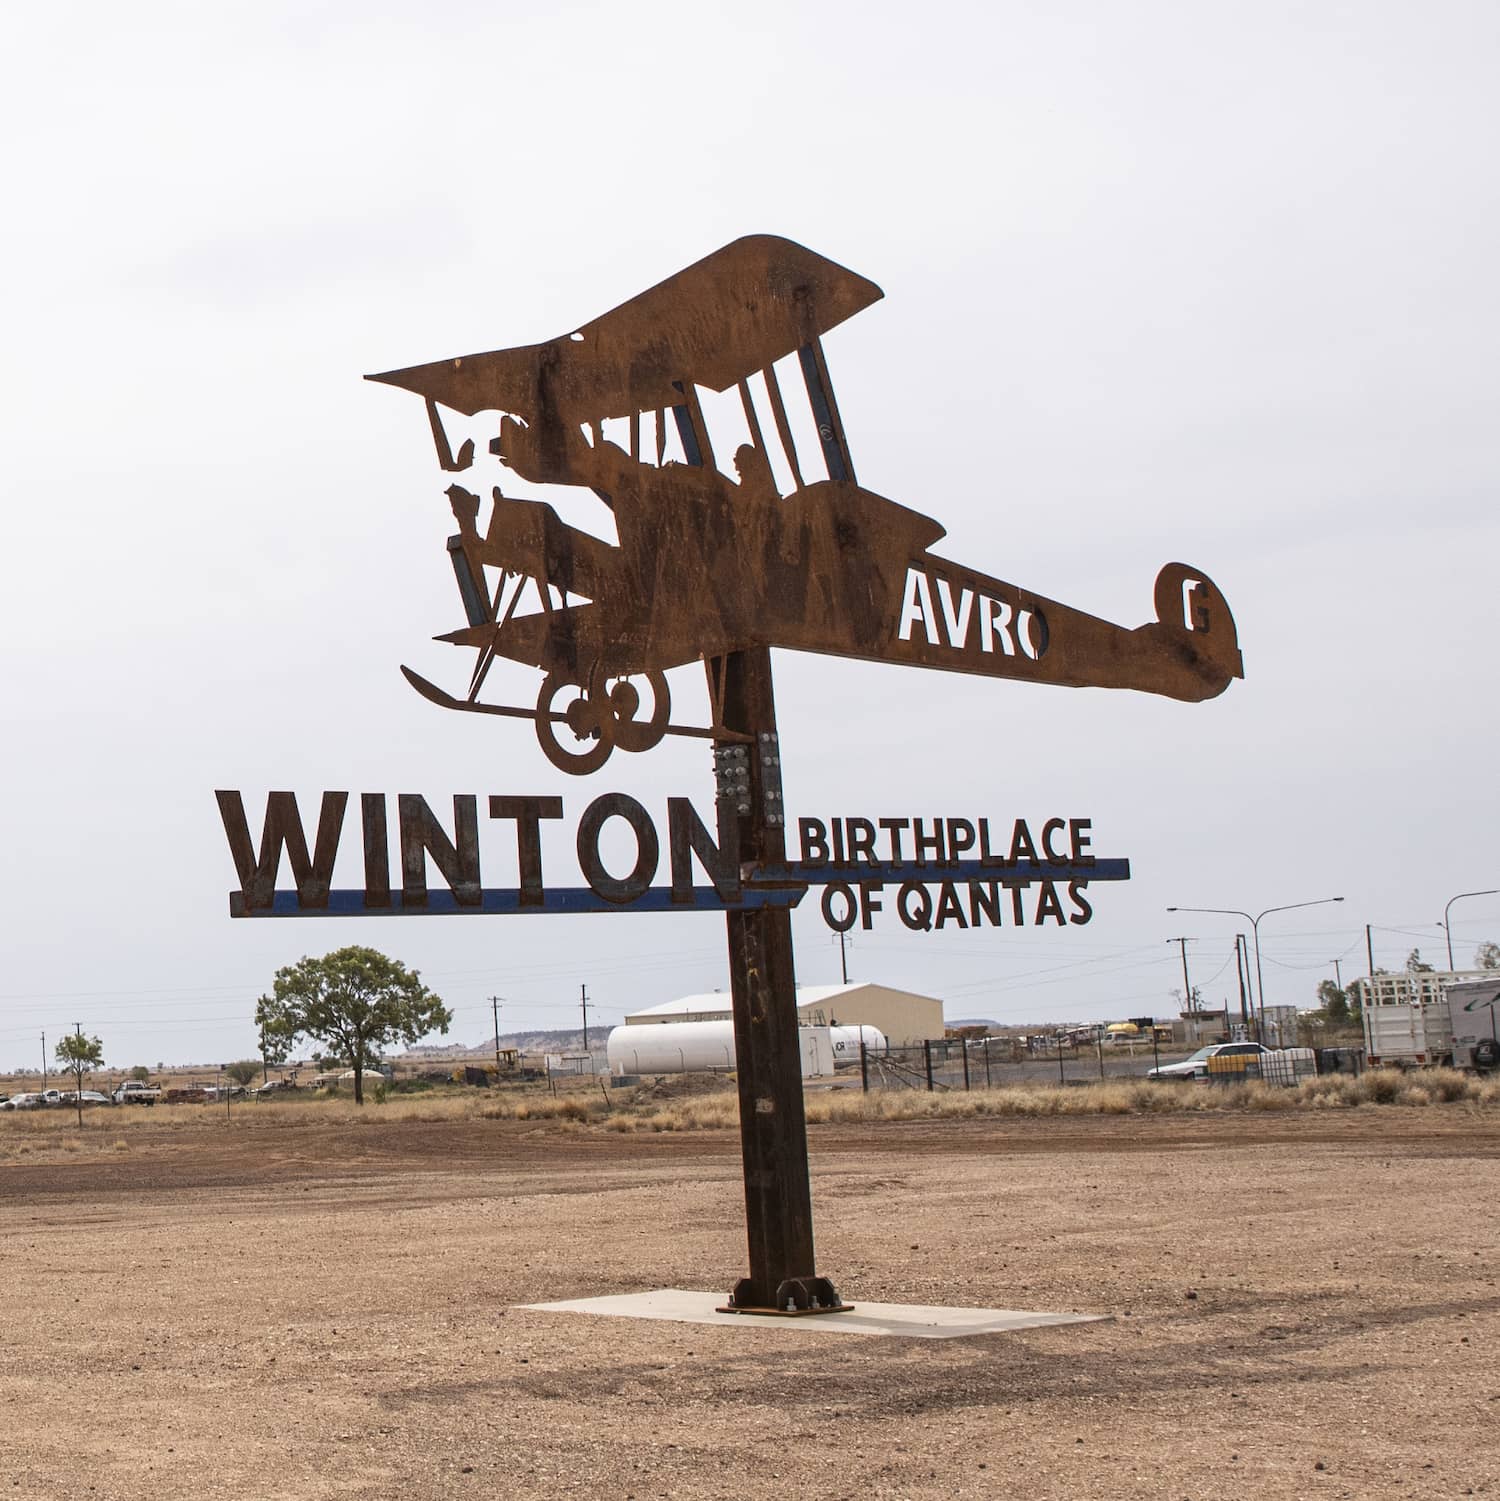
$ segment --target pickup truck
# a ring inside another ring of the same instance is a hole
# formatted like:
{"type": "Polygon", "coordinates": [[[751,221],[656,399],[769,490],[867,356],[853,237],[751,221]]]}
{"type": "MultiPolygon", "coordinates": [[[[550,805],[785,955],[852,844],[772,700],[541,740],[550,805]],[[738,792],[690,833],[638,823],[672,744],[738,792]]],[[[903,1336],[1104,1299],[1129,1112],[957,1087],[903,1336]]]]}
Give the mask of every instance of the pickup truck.
{"type": "Polygon", "coordinates": [[[112,1098],[115,1104],[130,1104],[153,1105],[160,1100],[162,1091],[158,1088],[136,1080],[127,1080],[114,1091],[112,1098]]]}

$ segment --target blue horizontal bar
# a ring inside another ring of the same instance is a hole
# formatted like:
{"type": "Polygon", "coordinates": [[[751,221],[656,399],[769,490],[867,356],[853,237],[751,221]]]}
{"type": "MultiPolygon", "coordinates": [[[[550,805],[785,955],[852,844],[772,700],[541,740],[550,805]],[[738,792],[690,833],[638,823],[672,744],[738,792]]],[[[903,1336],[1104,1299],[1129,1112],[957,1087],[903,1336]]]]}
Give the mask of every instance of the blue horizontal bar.
{"type": "Polygon", "coordinates": [[[363,889],[331,889],[326,906],[303,908],[295,890],[276,890],[270,909],[247,910],[241,892],[230,893],[231,917],[342,917],[408,915],[529,915],[610,912],[727,912],[798,906],[807,885],[871,882],[888,884],[983,881],[1105,882],[1130,880],[1129,859],[1100,859],[1088,865],[1023,862],[1005,866],[984,865],[977,861],[919,865],[907,862],[812,865],[798,862],[755,870],[753,880],[771,885],[745,885],[739,902],[724,902],[711,887],[693,887],[690,901],[674,901],[669,888],[653,887],[628,904],[608,901],[588,887],[548,888],[541,903],[523,905],[519,889],[483,889],[479,905],[460,905],[453,891],[444,888],[430,890],[425,904],[406,906],[401,891],[392,891],[388,906],[368,906],[363,889]]]}
{"type": "Polygon", "coordinates": [[[389,905],[368,907],[363,889],[337,889],[329,891],[327,905],[315,908],[301,907],[296,890],[276,890],[270,909],[247,910],[241,892],[230,893],[231,917],[344,917],[410,915],[478,915],[670,912],[726,912],[797,906],[805,891],[796,887],[767,890],[745,889],[740,902],[724,902],[711,887],[693,887],[691,901],[673,901],[670,888],[651,887],[635,900],[624,904],[607,901],[589,888],[547,888],[543,902],[522,905],[518,889],[483,889],[479,905],[460,905],[453,891],[444,888],[429,890],[425,905],[405,905],[401,891],[392,891],[389,905]]]}
{"type": "Polygon", "coordinates": [[[1084,882],[1123,881],[1131,879],[1129,859],[1099,859],[1087,864],[1078,862],[1059,864],[1027,860],[1005,865],[989,865],[976,861],[925,864],[877,862],[811,864],[806,862],[789,862],[782,866],[761,868],[756,879],[824,885],[839,882],[854,885],[862,881],[898,884],[909,882],[933,883],[943,881],[1025,881],[1084,882]]]}

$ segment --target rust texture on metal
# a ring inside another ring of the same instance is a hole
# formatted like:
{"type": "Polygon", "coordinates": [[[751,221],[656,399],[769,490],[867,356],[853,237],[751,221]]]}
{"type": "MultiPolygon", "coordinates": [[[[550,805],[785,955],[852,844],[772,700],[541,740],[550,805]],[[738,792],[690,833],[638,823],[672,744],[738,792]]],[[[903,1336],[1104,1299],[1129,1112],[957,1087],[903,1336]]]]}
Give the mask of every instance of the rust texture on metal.
{"type": "Polygon", "coordinates": [[[1224,598],[1203,571],[1175,561],[1160,569],[1152,592],[1156,619],[1129,630],[932,552],[945,533],[940,522],[859,485],[821,338],[883,295],[873,283],[795,243],[760,235],[736,241],[575,331],[543,343],[449,359],[368,377],[423,396],[442,471],[461,475],[476,461],[472,437],[452,448],[441,409],[464,416],[495,415],[490,451],[522,485],[572,487],[612,512],[616,543],[564,522],[550,503],[493,489],[481,531],[482,498],[455,480],[446,490],[459,532],[447,541],[467,624],[437,638],[477,653],[466,694],[454,694],[403,668],[417,691],[448,709],[530,718],[553,764],[580,775],[598,769],[614,750],[646,751],[670,733],[733,739],[712,698],[709,727],[672,724],[668,670],[770,646],[1057,685],[1135,689],[1193,702],[1215,696],[1243,672],[1234,623],[1224,598]],[[544,677],[533,708],[488,702],[479,696],[497,656],[538,669],[544,677]],[[747,441],[715,445],[701,393],[730,393],[747,441]],[[802,453],[788,406],[801,401],[802,453]]]}
{"type": "MultiPolygon", "coordinates": [[[[445,491],[459,531],[447,541],[466,624],[437,638],[476,653],[462,698],[403,667],[411,686],[443,708],[531,719],[548,759],[574,775],[596,771],[616,749],[643,752],[673,733],[713,739],[718,839],[677,807],[669,840],[675,899],[696,854],[723,900],[786,869],[785,824],[770,653],[776,647],[1043,683],[1137,689],[1195,702],[1221,693],[1243,671],[1234,623],[1224,599],[1203,571],[1169,562],[1154,581],[1155,620],[1132,631],[932,553],[945,531],[938,521],[860,486],[821,339],[883,295],[873,283],[791,241],[759,235],[734,242],[594,321],[549,342],[449,359],[369,377],[422,396],[443,474],[462,475],[475,466],[475,437],[452,441],[442,412],[496,419],[487,445],[513,484],[565,487],[608,508],[617,542],[567,524],[548,501],[493,489],[481,531],[482,498],[455,480],[445,491]],[[710,724],[673,724],[667,672],[700,661],[706,670],[710,724]],[[543,681],[531,709],[480,698],[499,657],[539,670],[543,681]],[[743,425],[716,445],[704,393],[727,394],[743,425]]],[[[836,1312],[846,1308],[830,1280],[816,1272],[789,908],[782,903],[726,912],[750,1266],[728,1300],[733,1311],[836,1312]]],[[[618,792],[595,800],[578,826],[577,855],[591,887],[609,902],[630,903],[648,888],[661,854],[652,821],[636,800],[618,792]],[[611,818],[631,826],[637,855],[629,875],[614,876],[599,859],[600,832],[611,818]]],[[[429,852],[462,903],[478,889],[473,799],[456,801],[453,843],[417,800],[400,799],[403,899],[426,900],[421,868],[429,852]]],[[[292,805],[268,809],[261,860],[253,854],[242,808],[224,808],[243,888],[262,894],[284,838],[300,889],[327,896],[324,824],[310,859],[292,805]]],[[[499,807],[521,830],[522,900],[537,900],[536,819],[557,815],[539,805],[499,807]]],[[[385,830],[364,806],[367,866],[385,830]]]]}
{"type": "Polygon", "coordinates": [[[545,899],[541,854],[540,823],[541,819],[560,820],[563,816],[563,803],[561,797],[521,797],[492,795],[489,799],[489,811],[491,819],[513,819],[517,827],[518,862],[520,902],[524,906],[541,906],[545,899]]]}
{"type": "MultiPolygon", "coordinates": [[[[749,1274],[738,1281],[728,1300],[731,1312],[838,1312],[845,1308],[831,1280],[816,1272],[790,910],[780,908],[726,914],[749,1258],[749,1274]]],[[[722,844],[732,837],[743,861],[756,868],[785,864],[785,820],[781,808],[780,742],[777,734],[769,649],[735,652],[709,669],[722,685],[722,722],[749,738],[749,743],[722,747],[717,801],[722,844]]]]}

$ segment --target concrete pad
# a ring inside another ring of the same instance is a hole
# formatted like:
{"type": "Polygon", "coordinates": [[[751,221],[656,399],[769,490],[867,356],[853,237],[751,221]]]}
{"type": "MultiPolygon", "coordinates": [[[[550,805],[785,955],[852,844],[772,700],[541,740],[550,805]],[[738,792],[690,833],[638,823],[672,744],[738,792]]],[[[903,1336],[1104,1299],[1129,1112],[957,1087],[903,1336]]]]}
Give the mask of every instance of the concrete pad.
{"type": "Polygon", "coordinates": [[[797,1317],[718,1312],[725,1295],[677,1289],[660,1289],[636,1294],[606,1296],[521,1306],[528,1310],[669,1321],[731,1327],[788,1328],[815,1332],[945,1339],[1042,1327],[1100,1321],[1103,1315],[857,1302],[850,1312],[797,1317]]]}

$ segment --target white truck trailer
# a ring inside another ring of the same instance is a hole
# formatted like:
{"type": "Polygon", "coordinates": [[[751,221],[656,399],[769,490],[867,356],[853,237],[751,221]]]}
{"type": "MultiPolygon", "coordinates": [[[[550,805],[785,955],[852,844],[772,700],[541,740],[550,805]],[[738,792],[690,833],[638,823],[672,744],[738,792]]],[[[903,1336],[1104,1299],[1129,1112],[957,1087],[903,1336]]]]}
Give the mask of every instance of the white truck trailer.
{"type": "Polygon", "coordinates": [[[1500,1068],[1500,976],[1493,980],[1470,981],[1447,985],[1444,989],[1449,1014],[1452,1062],[1455,1067],[1470,1068],[1487,1073],[1500,1068]]]}
{"type": "Polygon", "coordinates": [[[1448,1066],[1487,1072],[1500,1065],[1500,978],[1444,984],[1438,995],[1365,1005],[1362,1016],[1368,1065],[1405,1067],[1448,1066]]]}

